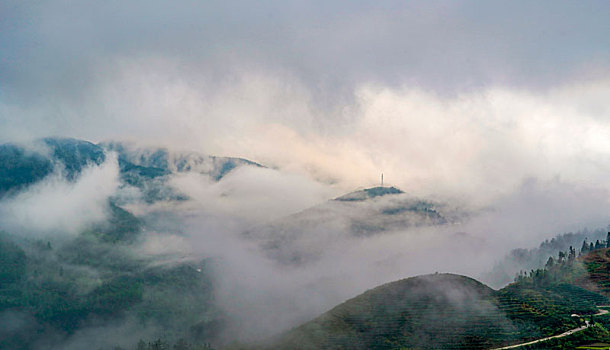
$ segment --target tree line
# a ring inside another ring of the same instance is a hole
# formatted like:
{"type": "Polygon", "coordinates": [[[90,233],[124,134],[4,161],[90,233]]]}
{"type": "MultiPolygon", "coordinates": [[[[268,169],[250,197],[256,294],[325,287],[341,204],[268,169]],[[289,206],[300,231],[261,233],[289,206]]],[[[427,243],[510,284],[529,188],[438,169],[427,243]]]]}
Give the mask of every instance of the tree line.
{"type": "Polygon", "coordinates": [[[577,257],[584,255],[596,250],[610,248],[610,232],[607,232],[607,240],[596,240],[596,243],[588,242],[586,237],[577,256],[577,250],[571,245],[567,251],[558,251],[557,259],[550,255],[544,267],[545,268],[533,269],[529,271],[522,270],[517,273],[514,279],[515,282],[525,283],[530,282],[535,286],[545,285],[551,282],[555,282],[563,277],[566,277],[577,257]]]}

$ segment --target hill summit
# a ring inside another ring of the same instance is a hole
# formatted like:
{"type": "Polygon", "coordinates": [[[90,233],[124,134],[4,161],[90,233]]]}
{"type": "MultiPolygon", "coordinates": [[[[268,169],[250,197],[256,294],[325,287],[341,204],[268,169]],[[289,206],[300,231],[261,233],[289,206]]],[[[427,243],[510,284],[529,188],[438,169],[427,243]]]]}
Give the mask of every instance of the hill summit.
{"type": "Polygon", "coordinates": [[[383,187],[380,186],[356,191],[346,194],[335,199],[335,200],[340,201],[361,201],[366,200],[372,198],[396,194],[403,194],[403,191],[395,187],[383,187]]]}
{"type": "Polygon", "coordinates": [[[486,349],[528,341],[561,333],[582,325],[582,319],[573,318],[571,314],[590,315],[597,312],[596,305],[605,305],[609,300],[603,296],[573,285],[559,283],[546,286],[534,284],[528,278],[497,291],[469,277],[453,274],[437,273],[403,279],[376,287],[339,305],[315,319],[287,332],[267,348],[276,349],[480,349],[486,349]]]}
{"type": "Polygon", "coordinates": [[[408,278],[379,286],[341,304],[314,320],[290,331],[272,348],[317,349],[337,349],[341,348],[360,349],[427,348],[476,349],[489,348],[492,344],[492,334],[508,335],[514,332],[514,327],[497,306],[494,296],[494,290],[471,278],[452,274],[434,274],[408,278]]]}

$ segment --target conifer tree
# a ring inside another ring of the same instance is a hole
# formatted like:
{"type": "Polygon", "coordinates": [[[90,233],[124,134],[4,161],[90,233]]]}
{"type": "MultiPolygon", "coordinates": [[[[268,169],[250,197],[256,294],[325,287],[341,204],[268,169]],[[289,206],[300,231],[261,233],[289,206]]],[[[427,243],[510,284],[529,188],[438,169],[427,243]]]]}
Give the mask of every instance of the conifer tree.
{"type": "Polygon", "coordinates": [[[586,254],[589,250],[589,246],[587,242],[587,239],[585,238],[582,245],[581,250],[581,254],[586,254]]]}
{"type": "Polygon", "coordinates": [[[550,256],[545,265],[546,269],[549,270],[554,266],[554,260],[552,256],[550,256]]]}
{"type": "Polygon", "coordinates": [[[574,261],[576,257],[576,250],[571,246],[569,247],[568,262],[570,262],[570,263],[574,261]]]}

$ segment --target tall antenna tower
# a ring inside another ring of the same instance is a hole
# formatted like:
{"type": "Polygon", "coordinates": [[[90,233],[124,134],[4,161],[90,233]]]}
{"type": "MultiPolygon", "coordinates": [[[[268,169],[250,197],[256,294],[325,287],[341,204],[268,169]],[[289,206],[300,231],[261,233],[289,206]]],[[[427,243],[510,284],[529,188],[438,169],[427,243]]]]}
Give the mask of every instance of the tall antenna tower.
{"type": "Polygon", "coordinates": [[[381,187],[383,187],[383,173],[381,173],[381,187]]]}

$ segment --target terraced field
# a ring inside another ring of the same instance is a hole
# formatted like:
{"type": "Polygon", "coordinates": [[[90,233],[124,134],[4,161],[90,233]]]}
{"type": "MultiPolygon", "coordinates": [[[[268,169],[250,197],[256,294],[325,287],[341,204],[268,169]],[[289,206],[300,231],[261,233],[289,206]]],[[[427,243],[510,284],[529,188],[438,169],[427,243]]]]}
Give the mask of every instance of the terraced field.
{"type": "Polygon", "coordinates": [[[315,320],[292,331],[277,344],[276,348],[290,348],[311,349],[334,348],[368,349],[424,347],[431,343],[440,348],[467,349],[487,349],[494,343],[493,338],[515,337],[516,331],[495,304],[494,290],[474,280],[460,276],[439,274],[406,279],[378,287],[340,305],[315,320]]]}
{"type": "Polygon", "coordinates": [[[606,296],[610,296],[610,249],[599,249],[579,258],[579,261],[584,263],[587,273],[580,276],[574,279],[574,283],[585,287],[585,288],[594,290],[606,296]]]}
{"type": "Polygon", "coordinates": [[[285,334],[272,348],[319,349],[386,349],[409,348],[462,349],[487,349],[550,336],[585,325],[580,318],[571,317],[572,313],[591,314],[597,312],[596,304],[608,303],[608,299],[600,295],[575,286],[561,285],[543,288],[533,288],[525,284],[515,283],[504,289],[496,291],[468,277],[446,274],[436,274],[405,279],[375,288],[336,307],[320,317],[285,334]]]}

